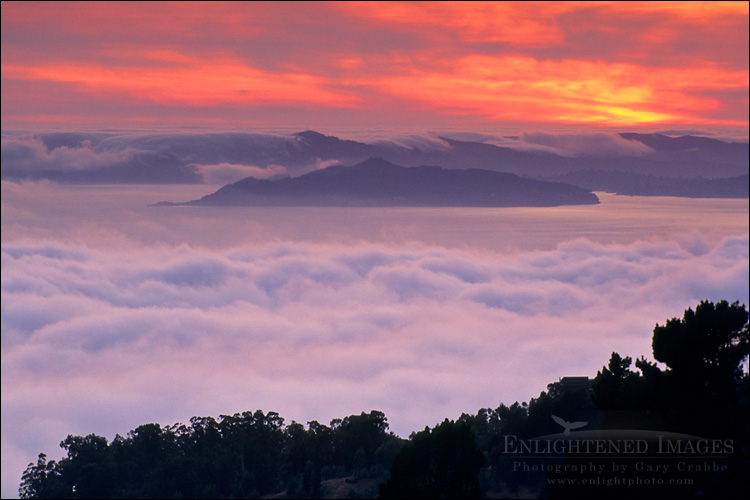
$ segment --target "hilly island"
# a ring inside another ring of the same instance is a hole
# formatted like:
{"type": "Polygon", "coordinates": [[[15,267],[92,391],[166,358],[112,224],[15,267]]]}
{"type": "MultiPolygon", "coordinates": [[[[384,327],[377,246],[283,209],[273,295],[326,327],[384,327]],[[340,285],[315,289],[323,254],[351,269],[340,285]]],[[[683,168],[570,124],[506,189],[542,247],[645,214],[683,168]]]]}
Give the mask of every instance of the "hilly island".
{"type": "Polygon", "coordinates": [[[488,207],[542,207],[568,205],[599,204],[599,199],[591,191],[569,184],[528,179],[512,174],[480,169],[450,169],[434,166],[406,167],[393,164],[381,158],[372,158],[352,166],[333,166],[293,178],[261,179],[250,177],[225,186],[201,199],[184,203],[163,202],[156,205],[254,206],[413,206],[488,207]]]}

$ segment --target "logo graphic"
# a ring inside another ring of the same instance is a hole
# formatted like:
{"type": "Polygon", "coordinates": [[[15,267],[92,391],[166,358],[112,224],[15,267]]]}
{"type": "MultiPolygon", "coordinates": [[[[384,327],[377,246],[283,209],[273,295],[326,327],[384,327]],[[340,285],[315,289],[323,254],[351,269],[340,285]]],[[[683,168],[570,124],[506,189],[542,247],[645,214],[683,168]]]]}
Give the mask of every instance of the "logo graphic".
{"type": "Polygon", "coordinates": [[[564,435],[570,435],[570,430],[580,428],[586,426],[589,422],[584,421],[572,422],[568,422],[561,418],[551,414],[551,418],[558,424],[564,428],[564,435]]]}

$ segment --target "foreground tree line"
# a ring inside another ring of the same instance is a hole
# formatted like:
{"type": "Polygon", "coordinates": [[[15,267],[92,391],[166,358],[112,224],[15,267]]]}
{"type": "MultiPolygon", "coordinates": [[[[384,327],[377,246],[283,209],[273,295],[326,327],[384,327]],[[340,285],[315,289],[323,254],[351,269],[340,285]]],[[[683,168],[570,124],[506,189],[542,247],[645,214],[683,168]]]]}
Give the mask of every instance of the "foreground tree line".
{"type": "Polygon", "coordinates": [[[68,454],[59,461],[49,460],[43,452],[24,472],[19,490],[21,498],[371,498],[428,498],[609,497],[745,497],[748,492],[748,371],[748,313],[744,305],[703,301],[695,308],[654,328],[652,344],[656,362],[614,354],[593,380],[571,386],[564,377],[528,402],[481,409],[412,434],[407,441],[389,432],[386,416],[377,410],[332,420],[328,426],[313,420],[305,426],[293,421],[288,424],[275,412],[254,411],[214,417],[193,417],[188,424],[145,424],[110,442],[98,435],[68,436],[60,445],[68,454]],[[576,448],[561,454],[519,458],[517,445],[535,442],[539,436],[560,435],[566,425],[565,435],[577,427],[597,430],[600,436],[630,428],[644,435],[651,430],[701,438],[672,441],[669,455],[645,460],[594,455],[576,448]],[[710,462],[703,456],[717,452],[710,462]]]}

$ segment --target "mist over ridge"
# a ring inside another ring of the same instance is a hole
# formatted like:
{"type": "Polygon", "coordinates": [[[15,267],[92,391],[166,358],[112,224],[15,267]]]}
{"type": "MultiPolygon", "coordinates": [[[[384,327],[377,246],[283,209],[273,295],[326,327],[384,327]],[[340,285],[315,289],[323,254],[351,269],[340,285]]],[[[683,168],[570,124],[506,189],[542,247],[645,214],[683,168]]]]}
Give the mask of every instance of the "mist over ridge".
{"type": "Polygon", "coordinates": [[[227,184],[247,177],[266,178],[297,176],[332,165],[351,165],[376,157],[407,167],[430,165],[453,169],[477,168],[513,174],[532,179],[571,183],[585,189],[636,195],[663,195],[701,197],[748,197],[745,191],[723,187],[721,183],[703,186],[702,180],[732,179],[727,185],[741,184],[748,172],[749,143],[724,141],[708,137],[632,133],[610,134],[600,133],[574,134],[529,133],[516,136],[460,133],[415,135],[363,142],[305,131],[291,134],[225,132],[203,133],[55,133],[25,134],[4,132],[2,146],[3,180],[46,179],[67,183],[178,183],[212,183],[227,184]],[[654,184],[651,190],[638,188],[645,183],[654,184]],[[685,189],[684,182],[693,183],[693,187],[685,189]],[[579,181],[582,174],[587,182],[579,181]]]}

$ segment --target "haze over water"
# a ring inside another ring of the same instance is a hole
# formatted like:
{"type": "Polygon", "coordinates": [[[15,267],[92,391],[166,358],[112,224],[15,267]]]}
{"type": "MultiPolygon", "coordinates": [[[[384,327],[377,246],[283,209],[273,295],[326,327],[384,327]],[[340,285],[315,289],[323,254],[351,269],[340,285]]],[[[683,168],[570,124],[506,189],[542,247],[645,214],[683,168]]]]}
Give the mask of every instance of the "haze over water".
{"type": "Polygon", "coordinates": [[[121,244],[123,235],[141,244],[183,244],[219,248],[248,243],[261,244],[277,241],[328,243],[417,243],[455,248],[483,249],[502,252],[522,250],[551,250],[562,242],[577,238],[586,238],[599,243],[630,243],[638,240],[659,241],[697,239],[714,245],[726,236],[747,232],[748,200],[618,196],[608,193],[596,193],[602,204],[548,208],[400,207],[373,208],[353,207],[344,209],[333,207],[148,207],[161,199],[180,200],[196,199],[217,189],[213,186],[62,186],[43,184],[36,190],[6,183],[6,212],[12,215],[4,219],[3,241],[26,237],[31,233],[103,248],[121,244]],[[117,230],[111,237],[101,237],[100,231],[117,230]],[[48,216],[47,209],[55,212],[54,218],[48,216]]]}

